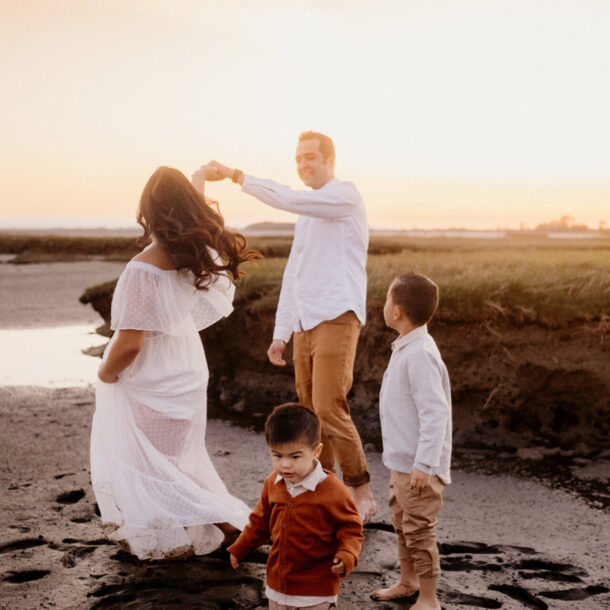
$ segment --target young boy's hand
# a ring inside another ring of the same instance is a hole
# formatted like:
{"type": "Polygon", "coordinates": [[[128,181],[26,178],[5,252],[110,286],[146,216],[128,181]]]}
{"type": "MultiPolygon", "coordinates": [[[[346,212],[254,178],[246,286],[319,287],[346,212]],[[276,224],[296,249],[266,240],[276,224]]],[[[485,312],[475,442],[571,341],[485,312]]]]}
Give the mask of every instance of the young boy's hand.
{"type": "Polygon", "coordinates": [[[410,475],[410,488],[425,489],[429,486],[430,482],[430,475],[414,467],[412,467],[410,475]]]}
{"type": "Polygon", "coordinates": [[[333,560],[333,565],[331,568],[331,572],[341,575],[345,573],[345,566],[343,562],[336,557],[333,560]]]}
{"type": "Polygon", "coordinates": [[[233,569],[237,569],[239,567],[239,563],[236,557],[232,554],[230,554],[230,562],[233,569]]]}

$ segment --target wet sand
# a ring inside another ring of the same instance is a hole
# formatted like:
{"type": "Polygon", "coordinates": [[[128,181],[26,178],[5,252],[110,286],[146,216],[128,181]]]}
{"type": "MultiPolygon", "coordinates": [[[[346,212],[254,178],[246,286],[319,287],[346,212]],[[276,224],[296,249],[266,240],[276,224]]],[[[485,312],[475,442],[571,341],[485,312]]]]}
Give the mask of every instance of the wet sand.
{"type": "MultiPolygon", "coordinates": [[[[264,608],[262,593],[266,548],[249,557],[235,573],[221,553],[176,563],[143,564],[103,541],[89,479],[88,456],[89,431],[94,405],[93,388],[49,389],[7,386],[0,388],[0,450],[2,457],[0,477],[0,608],[264,608]]],[[[496,474],[492,476],[454,469],[454,483],[447,488],[438,530],[444,572],[440,581],[441,602],[445,609],[472,608],[610,608],[608,558],[610,554],[610,514],[589,506],[582,498],[546,482],[496,474]]],[[[70,323],[99,323],[96,314],[79,304],[77,299],[87,286],[116,277],[123,265],[114,263],[84,262],[22,266],[18,272],[10,265],[0,265],[1,290],[0,327],[47,326],[70,323]]],[[[359,567],[345,580],[339,602],[340,609],[407,608],[410,603],[374,603],[368,596],[374,589],[391,584],[398,578],[398,566],[386,503],[388,475],[376,451],[366,453],[380,510],[367,532],[359,567]]],[[[253,506],[263,479],[270,470],[264,439],[260,434],[216,419],[208,423],[208,450],[231,492],[253,506]]],[[[607,459],[586,467],[607,476],[607,459]]]]}

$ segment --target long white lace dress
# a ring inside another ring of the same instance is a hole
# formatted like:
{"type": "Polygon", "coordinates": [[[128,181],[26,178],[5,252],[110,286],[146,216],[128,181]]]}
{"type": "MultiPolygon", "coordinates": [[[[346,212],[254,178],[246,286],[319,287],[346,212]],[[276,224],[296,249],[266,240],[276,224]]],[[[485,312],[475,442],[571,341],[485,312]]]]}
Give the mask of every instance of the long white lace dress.
{"type": "Polygon", "coordinates": [[[130,261],[120,277],[112,301],[112,330],[131,329],[146,331],[143,349],[114,384],[98,383],[96,389],[96,409],[92,426],[91,451],[91,471],[92,483],[107,536],[141,559],[162,559],[193,550],[197,554],[205,554],[219,547],[224,535],[213,523],[227,522],[242,530],[247,522],[250,510],[246,504],[230,495],[210,459],[205,444],[208,368],[198,331],[231,313],[234,285],[223,275],[206,291],[197,291],[188,276],[175,270],[162,270],[144,262],[130,261]]]}

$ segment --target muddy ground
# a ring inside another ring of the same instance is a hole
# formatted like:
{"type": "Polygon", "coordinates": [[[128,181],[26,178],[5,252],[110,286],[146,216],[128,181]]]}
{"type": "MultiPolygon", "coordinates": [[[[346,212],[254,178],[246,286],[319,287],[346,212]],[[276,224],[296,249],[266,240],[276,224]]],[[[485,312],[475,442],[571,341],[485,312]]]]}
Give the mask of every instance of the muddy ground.
{"type": "MultiPolygon", "coordinates": [[[[267,547],[250,556],[235,573],[222,553],[173,563],[142,564],[103,539],[89,480],[88,441],[94,399],[92,389],[4,388],[0,389],[0,431],[2,447],[0,557],[1,564],[0,607],[15,610],[34,608],[203,608],[264,608],[263,577],[267,547]]],[[[447,489],[438,531],[444,572],[440,584],[440,596],[444,609],[473,608],[610,608],[608,569],[610,514],[588,506],[581,498],[543,482],[499,474],[489,475],[454,469],[454,482],[447,489]]],[[[369,599],[370,592],[397,579],[399,574],[386,502],[388,475],[376,451],[366,453],[381,511],[367,530],[359,567],[344,581],[339,607],[346,610],[406,608],[408,602],[377,604],[369,599]]],[[[211,456],[230,490],[251,505],[255,503],[263,480],[271,468],[262,434],[213,419],[208,426],[207,442],[211,456]]]]}
{"type": "MultiPolygon", "coordinates": [[[[440,323],[432,328],[451,371],[456,395],[455,419],[458,444],[454,461],[454,483],[448,487],[438,530],[443,569],[439,592],[444,609],[473,608],[609,608],[610,514],[607,510],[610,456],[595,439],[596,416],[586,404],[596,404],[595,383],[606,380],[607,352],[595,330],[563,329],[575,337],[567,341],[550,329],[515,328],[498,318],[487,332],[455,321],[440,323]],[[591,419],[585,436],[586,418],[570,422],[577,431],[566,439],[552,437],[561,418],[548,419],[548,387],[567,405],[575,405],[591,419]],[[529,404],[538,419],[523,423],[516,415],[529,404]],[[584,370],[591,384],[572,383],[584,370]],[[499,400],[512,392],[516,403],[499,400]],[[503,370],[503,385],[493,393],[503,370]],[[517,374],[523,365],[533,374],[517,374]],[[459,378],[461,368],[469,374],[459,378]]],[[[0,608],[17,610],[33,608],[265,608],[262,592],[266,547],[251,557],[234,573],[221,553],[176,563],[142,564],[103,540],[89,480],[88,457],[89,432],[94,403],[92,388],[45,389],[32,387],[0,387],[0,608]]],[[[210,420],[207,437],[210,454],[231,491],[253,506],[269,467],[263,436],[256,431],[268,406],[295,397],[289,370],[270,369],[258,355],[266,347],[245,338],[262,337],[270,330],[271,319],[237,303],[236,315],[204,335],[214,382],[211,389],[213,415],[226,418],[210,420]],[[222,336],[226,349],[216,349],[222,336]]],[[[353,390],[354,415],[367,444],[367,457],[381,511],[368,529],[359,567],[344,581],[339,609],[409,608],[410,602],[373,603],[369,593],[398,579],[398,566],[385,498],[389,476],[381,463],[374,427],[377,375],[384,363],[372,350],[384,351],[391,336],[376,323],[372,312],[369,335],[362,334],[357,374],[363,382],[353,390]]],[[[81,262],[23,266],[17,275],[0,264],[2,294],[0,327],[27,325],[34,316],[38,325],[94,322],[96,314],[76,302],[84,286],[108,280],[120,265],[81,262]],[[64,313],[55,306],[54,287],[61,291],[64,313]]]]}

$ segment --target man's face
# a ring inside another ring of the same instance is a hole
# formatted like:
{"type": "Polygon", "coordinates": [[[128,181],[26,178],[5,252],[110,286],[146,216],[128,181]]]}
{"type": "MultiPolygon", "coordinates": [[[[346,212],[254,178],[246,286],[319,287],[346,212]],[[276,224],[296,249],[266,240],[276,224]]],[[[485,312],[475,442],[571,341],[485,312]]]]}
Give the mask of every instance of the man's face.
{"type": "Polygon", "coordinates": [[[334,177],[334,159],[332,156],[325,159],[319,149],[320,145],[318,138],[304,140],[299,142],[297,146],[296,156],[297,172],[304,184],[314,189],[319,189],[334,177]]]}

